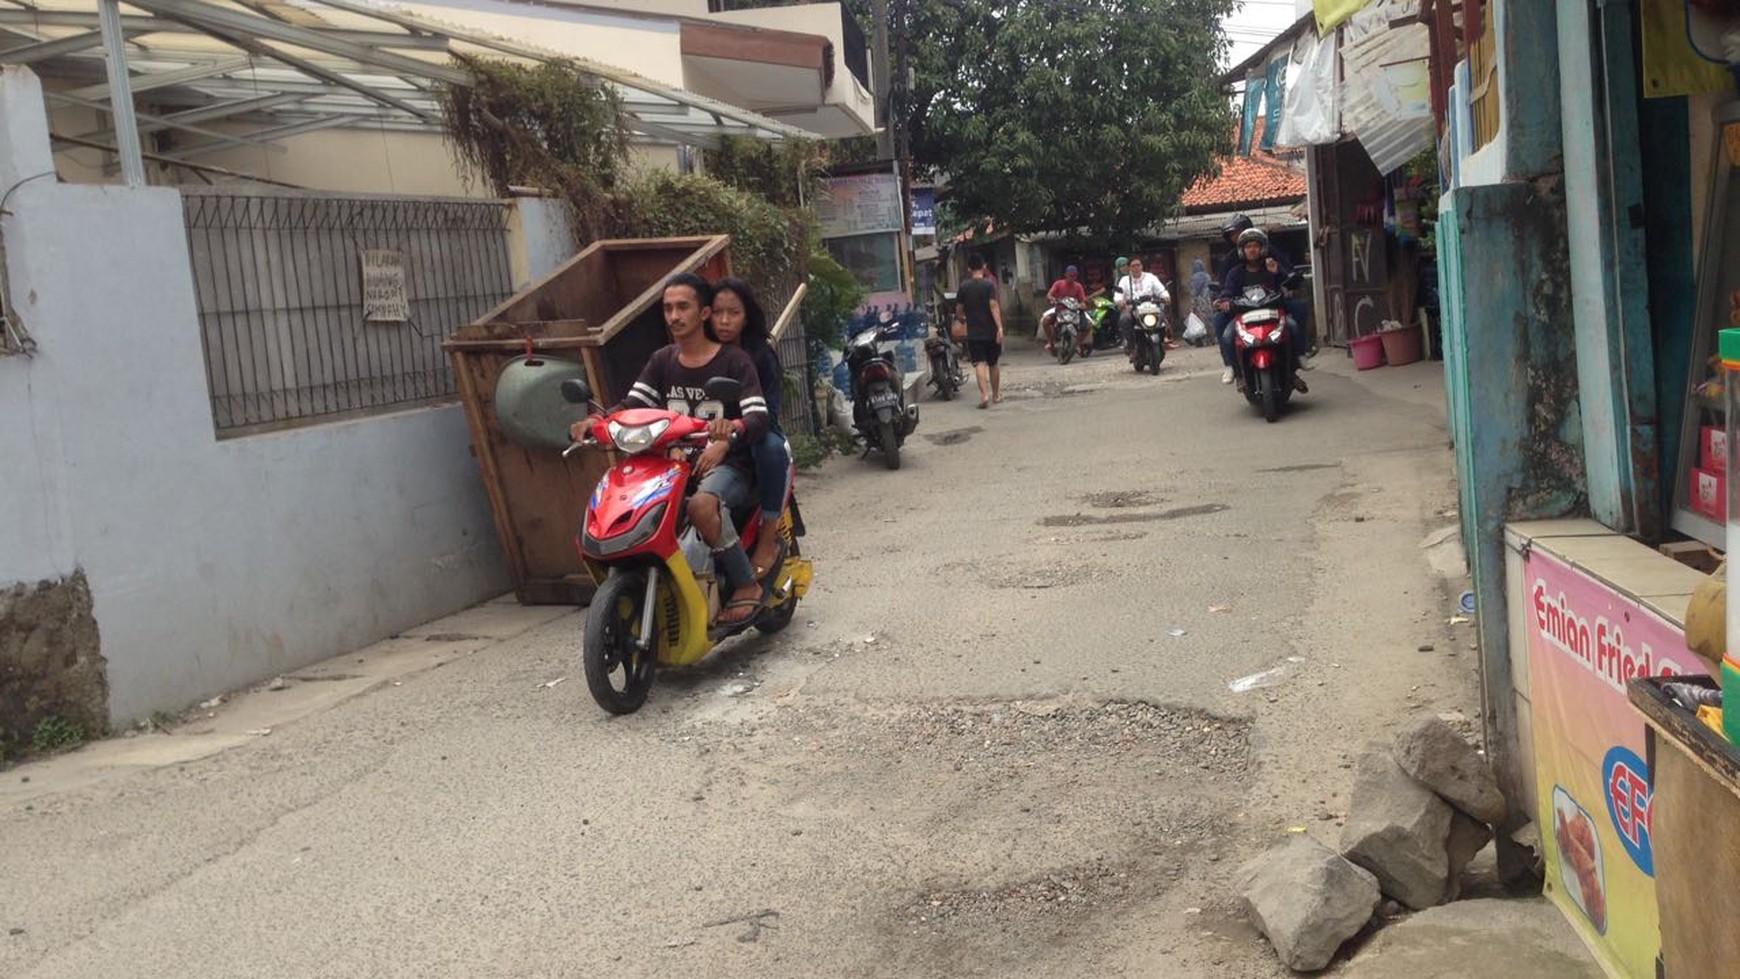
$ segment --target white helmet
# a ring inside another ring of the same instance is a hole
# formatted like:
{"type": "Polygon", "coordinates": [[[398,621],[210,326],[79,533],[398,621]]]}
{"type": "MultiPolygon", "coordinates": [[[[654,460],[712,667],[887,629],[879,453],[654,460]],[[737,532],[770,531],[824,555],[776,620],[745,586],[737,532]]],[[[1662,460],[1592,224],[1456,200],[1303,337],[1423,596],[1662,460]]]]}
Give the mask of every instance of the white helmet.
{"type": "Polygon", "coordinates": [[[1268,235],[1259,228],[1252,227],[1245,230],[1238,235],[1237,244],[1241,249],[1248,241],[1257,241],[1267,249],[1269,242],[1268,235]]]}

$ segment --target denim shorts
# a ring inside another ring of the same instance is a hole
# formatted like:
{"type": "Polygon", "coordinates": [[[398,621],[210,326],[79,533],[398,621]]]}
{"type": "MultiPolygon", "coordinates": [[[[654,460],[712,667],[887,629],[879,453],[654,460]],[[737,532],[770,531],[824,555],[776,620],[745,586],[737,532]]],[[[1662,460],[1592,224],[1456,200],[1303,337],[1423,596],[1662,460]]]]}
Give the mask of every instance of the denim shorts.
{"type": "Polygon", "coordinates": [[[721,464],[704,475],[698,487],[698,492],[716,495],[728,509],[740,509],[755,503],[757,499],[752,476],[730,464],[721,464]]]}

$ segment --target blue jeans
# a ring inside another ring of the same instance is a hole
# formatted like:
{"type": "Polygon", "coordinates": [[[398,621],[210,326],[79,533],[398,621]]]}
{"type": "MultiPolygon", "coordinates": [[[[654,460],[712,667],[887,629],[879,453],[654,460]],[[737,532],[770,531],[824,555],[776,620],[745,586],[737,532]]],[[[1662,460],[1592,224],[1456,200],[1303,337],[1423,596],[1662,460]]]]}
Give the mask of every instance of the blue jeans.
{"type": "Polygon", "coordinates": [[[1230,312],[1216,311],[1214,318],[1212,328],[1218,343],[1223,361],[1223,365],[1229,368],[1235,366],[1234,332],[1232,328],[1232,316],[1230,312]]]}
{"type": "Polygon", "coordinates": [[[752,447],[756,485],[764,529],[776,526],[783,512],[790,473],[791,457],[788,445],[783,435],[776,431],[770,431],[752,447]]]}

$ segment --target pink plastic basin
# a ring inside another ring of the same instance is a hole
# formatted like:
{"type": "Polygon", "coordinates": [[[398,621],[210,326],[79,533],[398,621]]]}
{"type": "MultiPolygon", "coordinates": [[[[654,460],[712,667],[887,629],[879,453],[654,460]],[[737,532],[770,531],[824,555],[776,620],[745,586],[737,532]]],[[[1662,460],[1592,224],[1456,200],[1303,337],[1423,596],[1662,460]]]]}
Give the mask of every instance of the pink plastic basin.
{"type": "Polygon", "coordinates": [[[1356,370],[1367,370],[1383,366],[1385,362],[1383,341],[1380,335],[1375,334],[1352,339],[1349,344],[1356,370]]]}

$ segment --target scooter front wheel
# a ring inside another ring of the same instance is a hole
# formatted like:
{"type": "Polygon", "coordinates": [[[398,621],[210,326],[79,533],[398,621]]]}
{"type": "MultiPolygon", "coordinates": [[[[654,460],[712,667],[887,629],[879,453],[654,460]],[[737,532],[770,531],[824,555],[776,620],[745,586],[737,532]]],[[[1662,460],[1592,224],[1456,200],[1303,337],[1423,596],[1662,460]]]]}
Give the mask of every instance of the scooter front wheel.
{"type": "Polygon", "coordinates": [[[656,640],[643,650],[636,645],[642,622],[642,605],[646,598],[646,573],[642,571],[612,571],[599,587],[588,610],[583,642],[583,668],[589,690],[600,707],[614,714],[631,714],[643,705],[651,688],[656,660],[656,640]]]}

